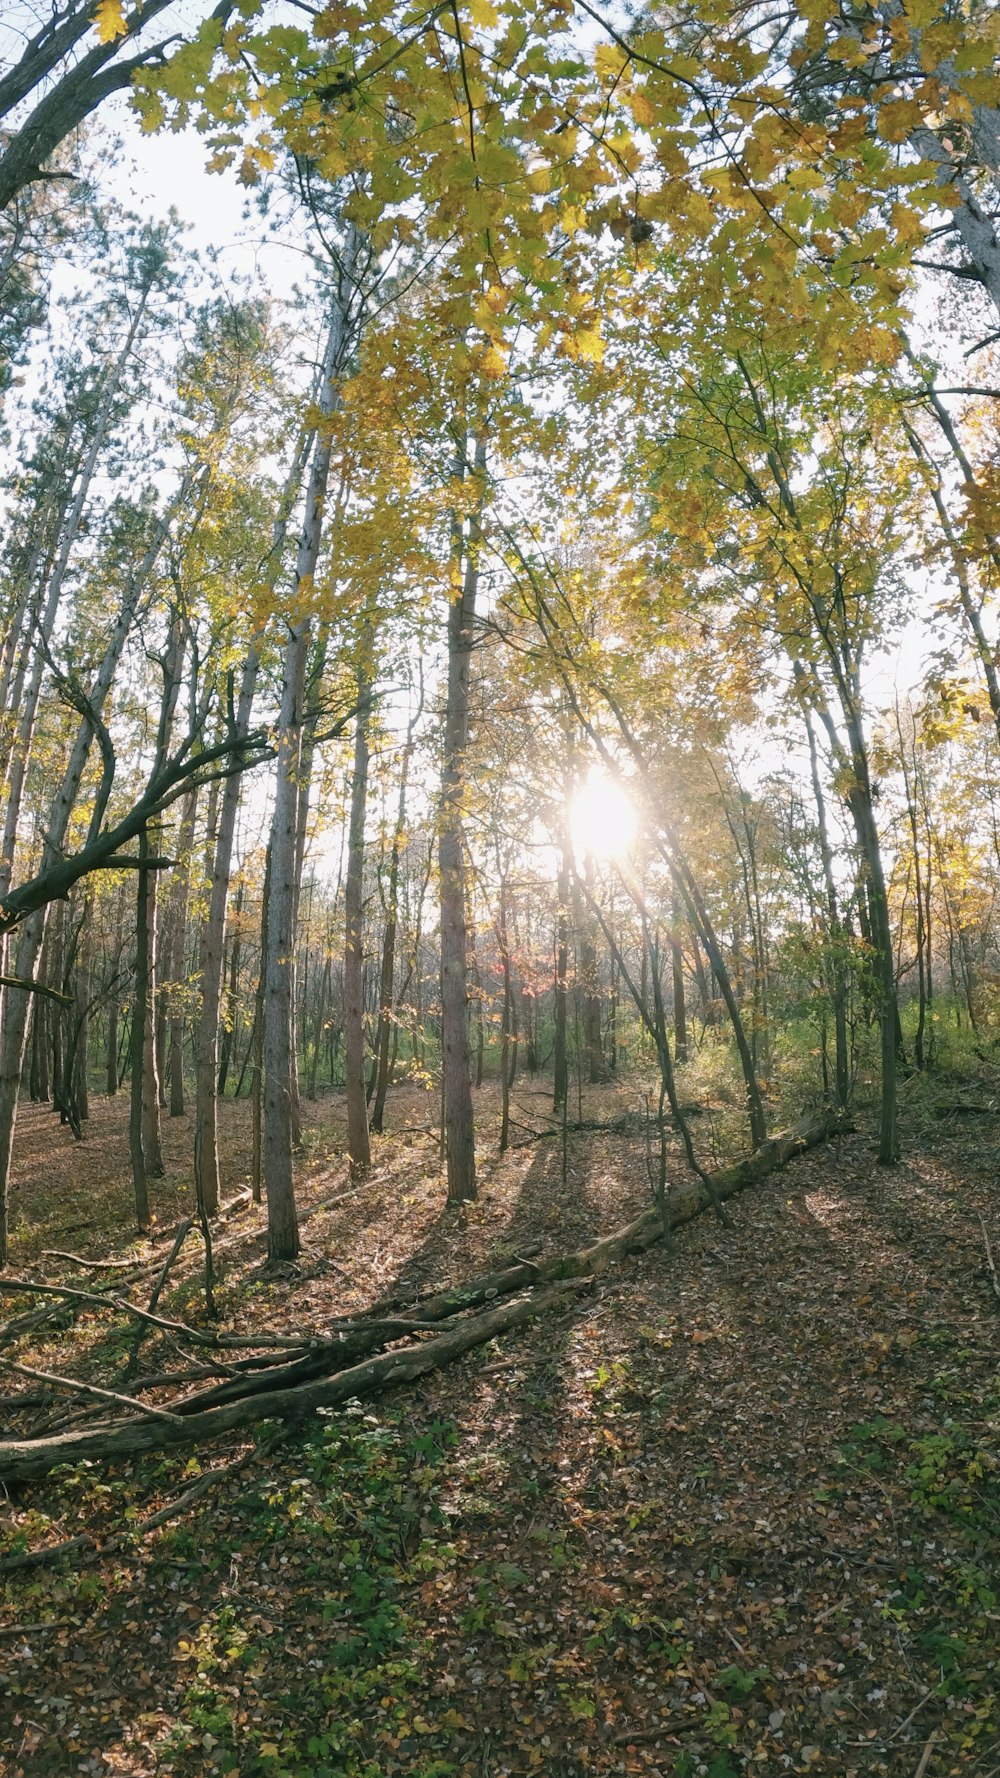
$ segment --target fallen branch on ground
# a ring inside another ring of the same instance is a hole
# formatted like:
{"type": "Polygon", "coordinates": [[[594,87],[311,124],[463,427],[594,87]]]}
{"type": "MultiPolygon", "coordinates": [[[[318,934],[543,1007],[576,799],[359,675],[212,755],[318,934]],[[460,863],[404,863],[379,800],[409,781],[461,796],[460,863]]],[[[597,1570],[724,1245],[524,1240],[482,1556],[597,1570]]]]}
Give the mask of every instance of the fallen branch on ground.
{"type": "Polygon", "coordinates": [[[55,1437],[4,1442],[0,1447],[0,1481],[10,1485],[41,1476],[59,1464],[130,1458],[146,1450],[164,1450],[200,1442],[269,1419],[287,1420],[333,1407],[402,1381],[408,1381],[455,1360],[469,1350],[539,1316],[564,1301],[567,1292],[584,1288],[588,1280],[574,1278],[543,1292],[504,1303],[482,1315],[461,1321],[456,1327],[425,1342],[377,1355],[334,1376],[296,1386],[281,1388],[171,1421],[130,1420],[117,1426],[99,1425],[55,1437]]]}
{"type": "Polygon", "coordinates": [[[30,1367],[8,1360],[0,1359],[0,1365],[20,1375],[49,1385],[55,1389],[110,1401],[125,1409],[160,1420],[175,1420],[178,1416],[172,1411],[151,1405],[95,1385],[30,1367]]]}
{"type": "Polygon", "coordinates": [[[101,1260],[89,1259],[67,1251],[43,1249],[40,1257],[49,1257],[66,1261],[80,1268],[98,1270],[133,1270],[132,1261],[101,1260]]]}
{"type": "MultiPolygon", "coordinates": [[[[628,1253],[647,1249],[663,1237],[660,1209],[650,1208],[621,1229],[576,1252],[534,1260],[516,1258],[497,1271],[418,1301],[407,1314],[386,1317],[381,1305],[350,1322],[340,1324],[335,1337],[207,1334],[103,1295],[91,1299],[200,1344],[277,1348],[244,1361],[248,1368],[209,1389],[173,1401],[156,1422],[145,1416],[86,1424],[55,1435],[0,1442],[0,1480],[15,1484],[44,1474],[56,1465],[84,1460],[98,1461],[193,1444],[270,1419],[285,1420],[335,1406],[448,1364],[476,1346],[548,1312],[628,1253]],[[414,1331],[431,1337],[373,1355],[373,1350],[414,1331]]],[[[711,1184],[689,1179],[674,1187],[667,1204],[671,1231],[696,1217],[716,1199],[730,1198],[844,1127],[829,1115],[768,1140],[753,1155],[712,1175],[711,1184]]]]}
{"type": "Polygon", "coordinates": [[[979,1219],[983,1238],[987,1270],[993,1294],[1000,1304],[1000,1282],[988,1232],[984,1218],[980,1215],[979,1219]]]}
{"type": "Polygon", "coordinates": [[[267,1441],[261,1441],[239,1458],[206,1471],[196,1482],[176,1499],[124,1533],[114,1535],[102,1545],[89,1535],[83,1534],[40,1549],[0,1559],[0,1574],[53,1565],[69,1555],[95,1557],[122,1552],[124,1546],[177,1517],[217,1483],[242,1471],[260,1453],[267,1441]]]}

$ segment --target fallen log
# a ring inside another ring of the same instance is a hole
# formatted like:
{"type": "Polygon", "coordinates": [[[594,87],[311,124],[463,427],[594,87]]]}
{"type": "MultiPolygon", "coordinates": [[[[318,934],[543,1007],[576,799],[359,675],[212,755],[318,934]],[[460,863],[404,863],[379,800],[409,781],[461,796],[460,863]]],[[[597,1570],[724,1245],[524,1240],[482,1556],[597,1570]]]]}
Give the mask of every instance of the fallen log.
{"type": "Polygon", "coordinates": [[[370,1394],[398,1382],[408,1381],[455,1360],[471,1349],[562,1304],[570,1292],[584,1287],[585,1280],[575,1279],[534,1295],[511,1300],[423,1343],[379,1354],[330,1378],[269,1392],[172,1421],[131,1421],[113,1426],[92,1426],[60,1436],[30,1440],[14,1440],[0,1444],[0,1483],[15,1485],[42,1476],[58,1465],[133,1457],[143,1451],[168,1449],[194,1444],[264,1420],[296,1418],[370,1394]]]}
{"type": "MultiPolygon", "coordinates": [[[[599,1272],[618,1259],[654,1244],[663,1234],[659,1208],[651,1207],[619,1230],[579,1252],[535,1260],[514,1259],[509,1265],[459,1286],[424,1297],[412,1304],[412,1313],[428,1320],[476,1307],[495,1298],[537,1284],[599,1272]]],[[[752,1186],[802,1152],[815,1147],[850,1127],[842,1118],[829,1114],[802,1122],[789,1131],[766,1140],[753,1154],[710,1175],[710,1188],[697,1179],[684,1180],[671,1189],[667,1205],[670,1230],[679,1228],[713,1206],[713,1194],[721,1202],[752,1186]]],[[[405,1298],[382,1299],[373,1312],[404,1304],[405,1298]]]]}
{"type": "MultiPolygon", "coordinates": [[[[459,1287],[421,1300],[408,1318],[388,1319],[372,1311],[342,1330],[346,1338],[288,1340],[296,1355],[273,1371],[238,1378],[170,1405],[171,1420],[133,1420],[88,1425],[57,1435],[0,1442],[0,1482],[14,1485],[43,1475],[56,1465],[105,1460],[193,1444],[269,1419],[288,1419],[341,1404],[446,1365],[477,1346],[550,1310],[627,1254],[648,1249],[664,1236],[660,1208],[649,1208],[621,1229],[576,1252],[534,1260],[521,1259],[459,1287]],[[432,1337],[343,1366],[346,1358],[424,1328],[432,1337]],[[435,1322],[455,1318],[444,1332],[435,1331],[435,1322]]],[[[843,1121],[826,1115],[766,1141],[750,1156],[712,1175],[710,1185],[693,1178],[674,1186],[668,1202],[668,1226],[671,1231],[691,1221],[716,1200],[731,1198],[846,1127],[843,1121]]]]}

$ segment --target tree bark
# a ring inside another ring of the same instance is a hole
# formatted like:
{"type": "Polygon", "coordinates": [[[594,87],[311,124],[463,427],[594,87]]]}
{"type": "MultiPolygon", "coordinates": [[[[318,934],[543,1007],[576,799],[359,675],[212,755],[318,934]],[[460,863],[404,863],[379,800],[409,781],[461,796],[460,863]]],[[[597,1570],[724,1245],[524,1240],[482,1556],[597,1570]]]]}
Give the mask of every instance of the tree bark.
{"type": "Polygon", "coordinates": [[[370,1170],[371,1160],[364,1067],[365,1053],[364,962],[364,869],[369,760],[368,733],[368,701],[372,685],[367,667],[363,665],[357,676],[358,713],[356,719],[345,884],[344,1011],[345,1079],[349,1158],[352,1175],[362,1177],[370,1170]]]}
{"type": "MultiPolygon", "coordinates": [[[[478,580],[481,531],[478,505],[469,517],[467,538],[455,520],[455,578],[448,613],[448,668],[443,753],[439,842],[443,1089],[448,1201],[454,1203],[476,1198],[477,1193],[468,1010],[468,928],[466,900],[464,806],[467,784],[466,757],[469,738],[469,681],[478,580]]],[[[474,471],[481,490],[486,464],[485,438],[478,437],[475,444],[474,471]]],[[[464,454],[455,469],[464,476],[467,466],[464,454]]]]}
{"type": "MultiPolygon", "coordinates": [[[[301,616],[290,627],[284,660],[282,701],[278,727],[275,800],[270,839],[271,877],[262,967],[264,984],[262,1034],[263,1094],[262,1167],[268,1214],[268,1251],[272,1263],[294,1260],[299,1250],[292,1159],[294,1145],[292,1048],[294,1041],[292,991],[298,824],[298,774],[302,739],[303,701],[311,626],[309,616],[301,616]]],[[[331,461],[331,430],[329,424],[316,434],[290,605],[293,612],[309,594],[319,557],[331,461]]],[[[353,288],[349,266],[335,293],[328,331],[318,409],[328,422],[338,403],[338,387],[348,343],[348,314],[353,288]]],[[[357,245],[353,230],[349,236],[348,257],[353,266],[357,245]]]]}

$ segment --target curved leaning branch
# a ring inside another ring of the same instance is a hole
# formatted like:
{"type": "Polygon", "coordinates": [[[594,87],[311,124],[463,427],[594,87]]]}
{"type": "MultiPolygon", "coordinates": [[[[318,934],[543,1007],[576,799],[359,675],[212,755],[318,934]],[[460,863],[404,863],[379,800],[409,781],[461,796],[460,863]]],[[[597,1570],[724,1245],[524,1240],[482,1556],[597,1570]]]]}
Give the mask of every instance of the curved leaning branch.
{"type": "Polygon", "coordinates": [[[263,732],[247,736],[231,736],[193,755],[187,748],[166,762],[150,779],[145,792],[125,817],[90,840],[79,851],[44,868],[36,876],[9,893],[0,903],[0,934],[9,932],[33,913],[55,900],[65,899],[75,883],[97,869],[164,868],[170,861],[162,859],[138,860],[117,854],[188,789],[237,772],[242,772],[273,757],[274,748],[263,732]]]}

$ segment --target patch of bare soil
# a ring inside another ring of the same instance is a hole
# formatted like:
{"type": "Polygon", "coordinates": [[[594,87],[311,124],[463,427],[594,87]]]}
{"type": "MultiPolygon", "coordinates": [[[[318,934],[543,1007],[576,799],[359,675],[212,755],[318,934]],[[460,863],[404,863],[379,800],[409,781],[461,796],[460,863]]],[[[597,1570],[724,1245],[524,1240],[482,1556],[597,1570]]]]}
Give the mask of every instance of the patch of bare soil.
{"type": "MultiPolygon", "coordinates": [[[[707,1217],[612,1273],[561,1312],[406,1390],[271,1438],[113,1470],[57,1474],[3,1508],[1,1558],[86,1531],[100,1540],[181,1495],[202,1470],[254,1453],[181,1515],[99,1559],[0,1575],[0,1769],[11,1778],[239,1772],[241,1778],[499,1778],[505,1774],[818,1774],[923,1778],[1000,1773],[998,1310],[984,1258],[983,1228],[1000,1249],[994,1129],[988,1121],[952,1119],[921,1133],[898,1170],[877,1170],[866,1131],[805,1157],[731,1205],[732,1230],[707,1217]]],[[[480,1201],[457,1214],[445,1210],[430,1096],[414,1092],[395,1101],[396,1132],[376,1144],[374,1176],[359,1187],[346,1177],[339,1101],[322,1101],[312,1114],[301,1172],[305,1251],[299,1268],[268,1276],[260,1210],[242,1206],[217,1231],[226,1326],[313,1329],[400,1288],[449,1284],[532,1242],[555,1253],[617,1227],[650,1201],[642,1125],[569,1136],[565,1173],[559,1139],[530,1143],[499,1159],[483,1143],[480,1201]]],[[[92,1286],[96,1278],[42,1248],[156,1267],[165,1246],[131,1239],[121,1111],[102,1108],[93,1136],[77,1147],[30,1109],[20,1132],[21,1246],[13,1269],[92,1286]]],[[[25,1361],[107,1381],[122,1361],[102,1316],[86,1314],[18,1349],[25,1361]]],[[[159,1211],[168,1232],[189,1199],[188,1130],[165,1122],[170,1162],[159,1211]]],[[[200,1257],[193,1239],[164,1299],[173,1314],[201,1314],[200,1257]]],[[[246,1176],[248,1134],[241,1107],[227,1107],[227,1196],[246,1176]]],[[[612,1090],[587,1097],[587,1119],[619,1117],[635,1098],[612,1090]]],[[[28,1423],[11,1378],[5,1411],[10,1431],[28,1423]]],[[[150,1338],[143,1362],[160,1363],[166,1350],[150,1338]]],[[[537,1123],[527,1096],[517,1117],[537,1123]]]]}

